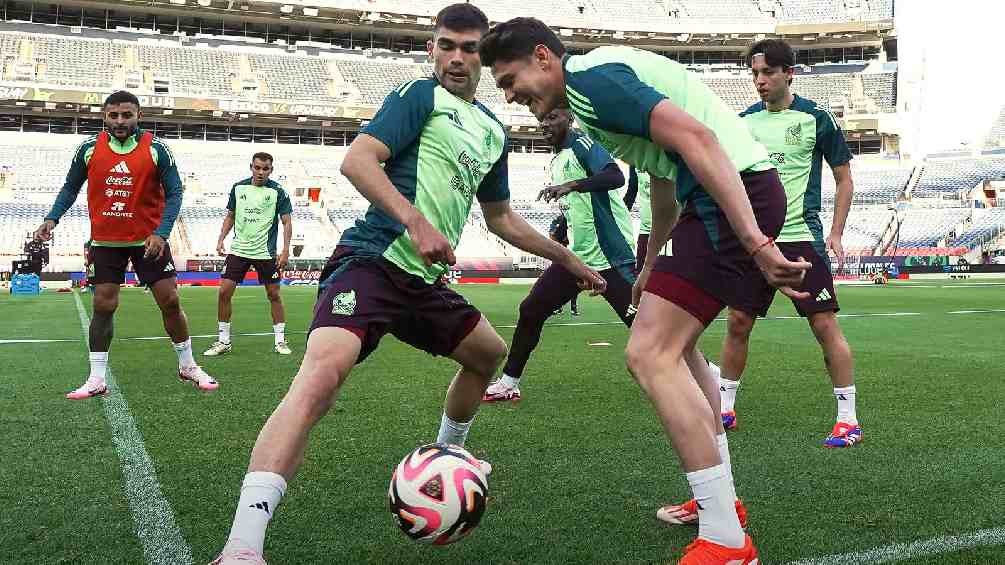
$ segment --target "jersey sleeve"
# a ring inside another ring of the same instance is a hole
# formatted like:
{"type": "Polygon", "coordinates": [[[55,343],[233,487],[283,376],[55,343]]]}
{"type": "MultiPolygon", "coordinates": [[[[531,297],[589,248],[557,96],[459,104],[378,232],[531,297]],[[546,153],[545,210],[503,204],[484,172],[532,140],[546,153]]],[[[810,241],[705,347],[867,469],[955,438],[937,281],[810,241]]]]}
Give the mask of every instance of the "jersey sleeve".
{"type": "Polygon", "coordinates": [[[393,158],[414,142],[420,134],[434,106],[434,91],[436,84],[432,79],[418,79],[404,84],[388,94],[374,118],[361,131],[379,140],[387,146],[393,158]]]}
{"type": "Polygon", "coordinates": [[[572,145],[573,152],[577,159],[589,176],[594,175],[598,173],[610,164],[614,163],[613,159],[606,149],[600,144],[595,142],[587,136],[580,136],[572,145]]]}
{"type": "Polygon", "coordinates": [[[157,165],[165,197],[165,206],[163,210],[160,225],[155,229],[154,233],[165,239],[169,237],[181,208],[184,189],[173,154],[163,142],[155,139],[151,146],[158,152],[157,165]]]}
{"type": "Polygon", "coordinates": [[[228,199],[226,206],[227,210],[234,212],[236,211],[236,184],[231,187],[229,192],[228,199]]]}
{"type": "Polygon", "coordinates": [[[649,139],[649,125],[651,113],[654,107],[666,97],[649,85],[641,81],[632,68],[623,63],[608,63],[582,71],[571,73],[568,96],[570,105],[577,117],[595,127],[615,133],[620,133],[649,139]]]}
{"type": "Polygon", "coordinates": [[[280,216],[292,214],[292,204],[287,191],[277,184],[277,214],[280,216]]]}
{"type": "Polygon", "coordinates": [[[816,122],[816,132],[817,148],[822,154],[829,166],[834,167],[848,163],[853,158],[847,144],[842,131],[838,126],[834,117],[829,111],[818,109],[815,116],[816,122]]]}
{"type": "Polygon", "coordinates": [[[508,141],[506,141],[501,156],[494,164],[488,173],[482,180],[476,194],[479,202],[495,202],[508,200],[510,197],[508,182],[508,141]]]}

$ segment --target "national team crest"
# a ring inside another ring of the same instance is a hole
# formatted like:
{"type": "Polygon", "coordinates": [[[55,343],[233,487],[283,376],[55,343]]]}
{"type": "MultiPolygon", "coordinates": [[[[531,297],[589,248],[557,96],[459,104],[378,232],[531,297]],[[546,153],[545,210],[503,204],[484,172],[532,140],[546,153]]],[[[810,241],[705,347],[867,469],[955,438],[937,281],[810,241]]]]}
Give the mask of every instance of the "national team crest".
{"type": "Polygon", "coordinates": [[[355,313],[356,305],[356,295],[355,290],[350,290],[339,294],[335,296],[332,302],[332,314],[335,315],[349,316],[355,313]]]}
{"type": "Polygon", "coordinates": [[[788,145],[799,145],[802,141],[802,127],[800,123],[796,123],[785,130],[785,143],[788,145]]]}

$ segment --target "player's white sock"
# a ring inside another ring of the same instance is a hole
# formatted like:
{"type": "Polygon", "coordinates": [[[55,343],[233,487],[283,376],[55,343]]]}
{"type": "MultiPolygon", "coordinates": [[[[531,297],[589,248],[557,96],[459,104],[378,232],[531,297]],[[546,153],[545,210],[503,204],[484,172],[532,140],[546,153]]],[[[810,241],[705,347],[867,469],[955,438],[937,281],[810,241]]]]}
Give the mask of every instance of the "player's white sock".
{"type": "Polygon", "coordinates": [[[174,348],[178,356],[179,366],[182,368],[191,367],[196,365],[193,355],[191,340],[191,337],[183,342],[177,343],[173,343],[174,348]]]}
{"type": "Polygon", "coordinates": [[[717,380],[721,378],[721,368],[708,358],[705,356],[705,360],[710,369],[711,369],[712,373],[717,380]]]}
{"type": "Polygon", "coordinates": [[[228,540],[239,539],[262,556],[266,530],[269,522],[286,490],[286,481],[281,475],[271,472],[257,471],[248,473],[244,480],[235,516],[228,540]]]}
{"type": "Polygon", "coordinates": [[[467,422],[457,422],[453,420],[444,412],[441,419],[441,423],[436,442],[440,443],[457,445],[463,447],[471,425],[473,418],[467,422]]]}
{"type": "Polygon", "coordinates": [[[218,322],[219,335],[218,340],[222,343],[229,344],[231,341],[231,322],[218,322]]]}
{"type": "Polygon", "coordinates": [[[736,397],[740,384],[740,380],[731,380],[721,375],[719,380],[720,386],[721,408],[721,412],[734,412],[736,397]]]}
{"type": "Polygon", "coordinates": [[[519,377],[514,378],[504,373],[499,382],[507,388],[514,388],[518,386],[520,381],[519,377]]]}
{"type": "Polygon", "coordinates": [[[725,433],[723,433],[716,436],[717,445],[721,460],[727,476],[733,500],[735,501],[737,498],[733,476],[731,468],[731,462],[727,437],[725,433]]]}
{"type": "Polygon", "coordinates": [[[837,403],[838,412],[836,421],[851,424],[858,424],[857,419],[855,405],[856,388],[854,384],[847,387],[835,387],[833,390],[837,403]]]}
{"type": "Polygon", "coordinates": [[[732,548],[742,548],[745,542],[745,536],[738,519],[733,498],[730,493],[729,481],[724,466],[720,464],[712,467],[685,474],[698,504],[699,524],[698,536],[717,544],[732,548]]]}
{"type": "Polygon", "coordinates": [[[90,367],[90,376],[95,377],[100,377],[103,381],[106,377],[107,367],[108,352],[92,352],[89,353],[90,367]]]}
{"type": "Polygon", "coordinates": [[[285,322],[273,324],[274,337],[275,339],[275,344],[284,343],[285,341],[285,329],[286,325],[285,322]]]}

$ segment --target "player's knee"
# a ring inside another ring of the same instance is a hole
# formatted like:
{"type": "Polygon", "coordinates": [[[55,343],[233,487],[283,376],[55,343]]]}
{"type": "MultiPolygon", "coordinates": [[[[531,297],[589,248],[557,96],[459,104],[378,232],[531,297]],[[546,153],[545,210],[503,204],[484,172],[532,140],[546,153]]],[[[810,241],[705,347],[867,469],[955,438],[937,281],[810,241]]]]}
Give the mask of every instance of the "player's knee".
{"type": "Polygon", "coordinates": [[[278,289],[274,289],[267,292],[267,297],[270,302],[276,304],[282,304],[281,294],[278,289]]]}
{"type": "Polygon", "coordinates": [[[179,297],[177,293],[172,293],[160,301],[160,307],[163,313],[167,315],[172,315],[180,313],[181,310],[179,297]]]}
{"type": "Polygon", "coordinates": [[[754,318],[746,313],[735,310],[730,310],[728,317],[727,328],[727,332],[730,338],[746,340],[751,334],[754,324],[754,318]]]}
{"type": "Polygon", "coordinates": [[[809,323],[812,331],[817,339],[822,343],[838,341],[842,341],[843,337],[834,312],[824,312],[810,316],[809,323]]]}
{"type": "Polygon", "coordinates": [[[652,349],[648,348],[642,339],[638,338],[634,335],[630,338],[625,350],[626,367],[634,379],[642,384],[642,380],[648,375],[649,357],[652,353],[652,349]]]}
{"type": "Polygon", "coordinates": [[[116,311],[118,304],[118,297],[102,297],[95,294],[93,302],[93,310],[95,314],[102,315],[111,315],[116,311]]]}

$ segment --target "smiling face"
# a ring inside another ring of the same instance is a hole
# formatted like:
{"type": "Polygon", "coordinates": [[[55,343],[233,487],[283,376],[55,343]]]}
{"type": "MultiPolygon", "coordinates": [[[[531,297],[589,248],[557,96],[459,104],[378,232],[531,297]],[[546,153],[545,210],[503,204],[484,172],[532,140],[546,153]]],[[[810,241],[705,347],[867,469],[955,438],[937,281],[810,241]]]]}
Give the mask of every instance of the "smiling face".
{"type": "Polygon", "coordinates": [[[474,94],[480,79],[481,65],[478,49],[483,33],[476,29],[464,31],[456,31],[442,27],[437,29],[432,40],[427,43],[427,50],[433,63],[435,75],[443,87],[456,96],[470,101],[474,99],[474,94]]]}
{"type": "Polygon", "coordinates": [[[135,133],[141,114],[138,105],[128,102],[113,104],[107,104],[104,108],[104,122],[106,127],[110,134],[120,141],[123,141],[135,133]]]}
{"type": "Polygon", "coordinates": [[[539,121],[544,121],[547,115],[554,110],[565,105],[566,101],[564,78],[561,59],[543,45],[538,45],[529,56],[506,61],[498,59],[493,63],[492,72],[498,87],[504,91],[506,101],[526,106],[539,121]]]}

